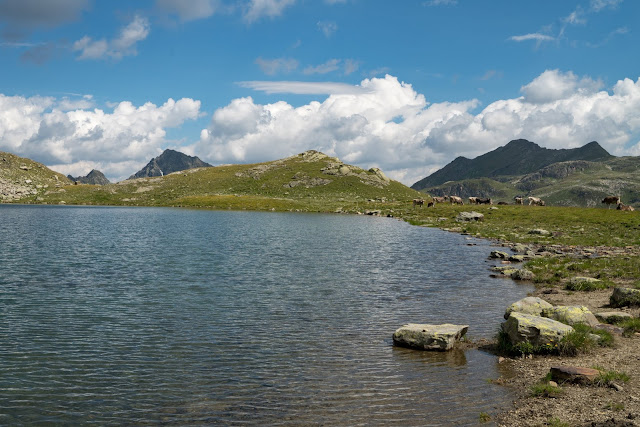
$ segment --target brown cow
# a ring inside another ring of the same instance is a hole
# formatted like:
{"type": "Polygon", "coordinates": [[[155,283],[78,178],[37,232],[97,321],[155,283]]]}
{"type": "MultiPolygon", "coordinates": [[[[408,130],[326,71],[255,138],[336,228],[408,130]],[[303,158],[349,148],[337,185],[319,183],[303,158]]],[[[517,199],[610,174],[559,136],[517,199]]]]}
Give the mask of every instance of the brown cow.
{"type": "Polygon", "coordinates": [[[462,198],[457,196],[450,196],[451,205],[452,204],[458,204],[462,205],[464,204],[462,198]]]}
{"type": "Polygon", "coordinates": [[[413,207],[418,206],[422,207],[424,204],[424,199],[413,199],[413,207]]]}
{"type": "Polygon", "coordinates": [[[608,209],[613,204],[617,205],[621,204],[620,196],[608,196],[603,199],[602,203],[608,205],[608,209]]]}
{"type": "Polygon", "coordinates": [[[445,203],[447,201],[448,197],[433,197],[432,200],[436,203],[445,203]]]}
{"type": "Polygon", "coordinates": [[[427,207],[430,208],[428,207],[433,207],[435,206],[435,202],[433,201],[429,201],[431,202],[428,202],[427,207]]]}
{"type": "Polygon", "coordinates": [[[635,210],[632,206],[624,205],[624,204],[620,202],[617,206],[617,210],[626,211],[635,211],[635,210]]]}
{"type": "Polygon", "coordinates": [[[491,199],[489,198],[481,198],[477,197],[476,200],[476,204],[487,204],[492,205],[493,203],[491,199]]]}
{"type": "Polygon", "coordinates": [[[476,201],[477,197],[469,197],[468,200],[469,200],[469,204],[476,204],[476,201]]]}
{"type": "Polygon", "coordinates": [[[523,198],[518,196],[517,196],[515,198],[514,196],[515,203],[518,205],[523,205],[523,198]]]}

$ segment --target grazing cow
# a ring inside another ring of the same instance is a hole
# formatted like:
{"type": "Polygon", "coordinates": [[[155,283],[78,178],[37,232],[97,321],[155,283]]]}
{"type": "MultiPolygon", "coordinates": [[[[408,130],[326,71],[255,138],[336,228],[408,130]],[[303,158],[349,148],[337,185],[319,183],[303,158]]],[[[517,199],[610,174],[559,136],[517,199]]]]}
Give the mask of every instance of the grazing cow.
{"type": "Polygon", "coordinates": [[[424,204],[424,199],[413,199],[413,207],[418,206],[422,207],[424,204]]]}
{"type": "Polygon", "coordinates": [[[489,198],[483,198],[477,197],[476,200],[476,204],[487,204],[492,205],[493,203],[491,199],[489,198]]]}
{"type": "Polygon", "coordinates": [[[476,201],[477,197],[469,197],[468,200],[469,200],[469,204],[476,204],[476,201]]]}
{"type": "Polygon", "coordinates": [[[428,202],[427,207],[430,208],[428,207],[433,207],[435,206],[435,202],[433,201],[429,201],[431,202],[428,202]]]}
{"type": "Polygon", "coordinates": [[[461,197],[455,196],[450,196],[451,205],[452,204],[458,204],[463,205],[463,201],[461,197]]]}
{"type": "Polygon", "coordinates": [[[613,204],[617,205],[621,204],[621,201],[619,196],[608,196],[603,199],[602,203],[608,205],[608,209],[613,204]]]}
{"type": "Polygon", "coordinates": [[[447,201],[447,197],[432,197],[433,201],[437,203],[445,203],[447,201]]]}
{"type": "Polygon", "coordinates": [[[621,202],[617,204],[617,210],[626,211],[635,211],[635,209],[631,206],[625,205],[621,202]]]}
{"type": "Polygon", "coordinates": [[[508,205],[508,203],[503,201],[501,201],[497,203],[499,204],[497,205],[508,205]]]}
{"type": "Polygon", "coordinates": [[[515,203],[518,205],[523,205],[523,198],[519,196],[515,196],[517,197],[514,197],[515,203]]]}
{"type": "Polygon", "coordinates": [[[541,199],[536,197],[529,196],[528,198],[529,202],[529,206],[534,205],[541,206],[545,206],[545,202],[541,199]]]}

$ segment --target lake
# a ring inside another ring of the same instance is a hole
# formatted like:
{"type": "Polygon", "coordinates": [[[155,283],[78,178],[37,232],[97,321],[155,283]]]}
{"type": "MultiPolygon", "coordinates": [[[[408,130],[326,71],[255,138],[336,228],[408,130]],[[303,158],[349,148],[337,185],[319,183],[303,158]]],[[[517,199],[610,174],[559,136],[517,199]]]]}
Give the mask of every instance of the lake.
{"type": "Polygon", "coordinates": [[[494,413],[514,398],[507,389],[486,382],[500,375],[496,357],[478,350],[431,353],[393,347],[392,332],[405,323],[469,323],[469,337],[494,337],[507,304],[524,297],[531,288],[509,280],[488,277],[490,243],[439,230],[412,226],[393,219],[363,216],[212,211],[162,208],[136,208],[0,205],[0,425],[59,423],[63,424],[314,425],[477,425],[480,412],[494,413]]]}

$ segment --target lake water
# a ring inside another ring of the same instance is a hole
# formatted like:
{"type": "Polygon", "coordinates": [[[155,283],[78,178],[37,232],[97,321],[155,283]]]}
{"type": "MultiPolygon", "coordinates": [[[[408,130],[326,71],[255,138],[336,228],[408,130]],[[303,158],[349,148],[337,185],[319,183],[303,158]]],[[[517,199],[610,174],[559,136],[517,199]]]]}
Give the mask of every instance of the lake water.
{"type": "Polygon", "coordinates": [[[478,239],[469,247],[466,237],[385,218],[333,215],[232,212],[147,208],[72,207],[0,205],[0,425],[61,424],[320,425],[476,425],[480,412],[494,413],[513,398],[508,390],[486,382],[500,375],[495,357],[477,350],[428,353],[393,347],[391,333],[404,323],[468,323],[471,338],[492,337],[496,332],[506,305],[524,296],[531,289],[508,280],[490,278],[486,259],[492,247],[478,239]]]}

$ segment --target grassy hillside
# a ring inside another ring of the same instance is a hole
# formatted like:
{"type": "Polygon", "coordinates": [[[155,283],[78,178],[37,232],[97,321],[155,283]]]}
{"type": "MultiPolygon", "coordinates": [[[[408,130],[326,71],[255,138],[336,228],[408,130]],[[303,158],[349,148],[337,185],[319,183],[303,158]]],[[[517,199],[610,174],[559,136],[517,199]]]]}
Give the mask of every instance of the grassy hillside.
{"type": "Polygon", "coordinates": [[[519,176],[504,176],[448,182],[442,185],[425,189],[426,193],[438,195],[448,194],[466,197],[473,196],[490,197],[497,201],[512,202],[515,195],[540,197],[550,205],[567,206],[599,207],[604,196],[619,195],[625,204],[640,206],[640,157],[615,157],[601,162],[579,161],[570,161],[551,164],[533,173],[519,176]]]}
{"type": "MultiPolygon", "coordinates": [[[[422,194],[395,181],[389,180],[380,170],[366,170],[347,165],[336,159],[314,151],[309,151],[292,157],[265,163],[244,165],[231,165],[187,170],[159,177],[135,179],[105,186],[83,185],[69,185],[64,187],[62,192],[50,192],[42,197],[42,202],[53,204],[87,204],[137,206],[178,206],[205,207],[219,209],[286,210],[332,212],[338,210],[352,212],[379,209],[395,201],[403,204],[422,194]]],[[[21,202],[36,202],[35,196],[27,196],[21,202]]]]}
{"type": "Polygon", "coordinates": [[[0,202],[10,202],[25,199],[36,201],[42,201],[45,194],[61,190],[65,186],[71,184],[70,180],[62,174],[52,171],[45,166],[32,160],[4,152],[0,152],[0,202]]]}

